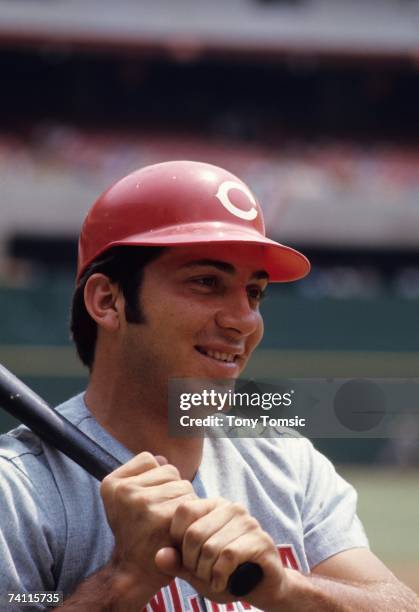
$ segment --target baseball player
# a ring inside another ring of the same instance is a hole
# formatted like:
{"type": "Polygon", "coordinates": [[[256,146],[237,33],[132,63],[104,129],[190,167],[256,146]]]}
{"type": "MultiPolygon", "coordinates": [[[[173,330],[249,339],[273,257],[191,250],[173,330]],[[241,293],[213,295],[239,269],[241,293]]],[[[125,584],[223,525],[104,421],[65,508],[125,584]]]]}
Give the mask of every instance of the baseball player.
{"type": "MultiPolygon", "coordinates": [[[[356,493],[307,439],[173,438],[168,435],[167,392],[170,378],[236,379],[263,336],[263,323],[259,307],[268,283],[298,280],[309,272],[309,263],[301,253],[266,238],[260,205],[246,184],[226,170],[205,163],[178,161],[149,166],[124,177],[98,198],[88,213],[80,235],[77,285],[73,300],[71,329],[79,356],[90,372],[87,390],[59,406],[58,410],[124,464],[100,483],[23,426],[0,438],[0,593],[64,592],[64,610],[97,612],[238,610],[301,611],[418,611],[418,599],[372,554],[356,512],[356,493]],[[246,560],[260,565],[263,578],[242,600],[230,594],[228,580],[235,569],[246,560]]],[[[45,609],[33,599],[24,609],[45,609]]],[[[13,602],[1,608],[13,609],[13,602]]]]}

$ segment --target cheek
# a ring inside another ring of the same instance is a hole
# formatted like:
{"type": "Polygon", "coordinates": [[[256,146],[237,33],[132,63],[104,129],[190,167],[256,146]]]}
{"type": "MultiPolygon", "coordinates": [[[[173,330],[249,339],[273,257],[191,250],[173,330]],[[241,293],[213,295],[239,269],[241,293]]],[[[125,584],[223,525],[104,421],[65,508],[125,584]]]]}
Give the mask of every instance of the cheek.
{"type": "Polygon", "coordinates": [[[197,304],[190,300],[178,299],[174,295],[171,300],[161,301],[150,319],[154,338],[153,343],[165,343],[166,346],[172,343],[181,351],[183,344],[189,344],[195,337],[197,333],[204,327],[207,317],[205,311],[200,304],[197,304]]]}
{"type": "Polygon", "coordinates": [[[264,330],[264,324],[263,319],[261,314],[259,312],[256,328],[254,332],[251,337],[252,349],[252,350],[255,349],[262,339],[263,338],[264,330]]]}

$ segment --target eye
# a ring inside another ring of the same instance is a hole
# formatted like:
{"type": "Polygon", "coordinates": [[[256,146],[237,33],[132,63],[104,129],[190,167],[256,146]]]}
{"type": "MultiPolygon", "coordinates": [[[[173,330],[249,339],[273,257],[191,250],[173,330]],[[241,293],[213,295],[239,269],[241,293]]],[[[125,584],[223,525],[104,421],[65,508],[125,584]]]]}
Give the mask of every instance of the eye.
{"type": "Polygon", "coordinates": [[[200,285],[207,287],[213,287],[216,283],[217,279],[213,276],[201,276],[200,278],[196,278],[195,277],[194,282],[200,285]]]}
{"type": "Polygon", "coordinates": [[[262,290],[262,287],[258,286],[249,286],[247,290],[248,295],[249,299],[254,300],[258,302],[262,301],[266,295],[266,288],[262,290]]]}
{"type": "Polygon", "coordinates": [[[196,285],[206,288],[215,288],[217,285],[217,278],[214,276],[203,276],[192,279],[192,282],[196,285]]]}

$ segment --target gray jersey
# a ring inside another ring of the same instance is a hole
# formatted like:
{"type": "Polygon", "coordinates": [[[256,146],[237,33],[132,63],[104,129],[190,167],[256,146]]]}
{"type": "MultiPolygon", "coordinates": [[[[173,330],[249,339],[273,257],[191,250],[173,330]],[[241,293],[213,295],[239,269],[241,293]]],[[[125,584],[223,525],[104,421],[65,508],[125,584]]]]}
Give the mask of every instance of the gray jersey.
{"type": "MultiPolygon", "coordinates": [[[[99,483],[73,462],[41,441],[24,426],[0,437],[0,593],[34,591],[63,591],[65,596],[70,595],[83,580],[106,564],[113,548],[113,535],[108,525],[99,493],[99,483]]],[[[351,548],[369,546],[356,512],[356,494],[353,488],[337,475],[331,463],[304,438],[230,439],[224,438],[213,439],[205,438],[202,462],[193,482],[194,489],[200,497],[220,496],[242,503],[272,537],[284,565],[306,572],[322,561],[337,553],[351,548]]],[[[133,455],[98,424],[86,407],[81,393],[57,408],[60,412],[123,463],[133,455]]],[[[222,607],[205,601],[185,582],[176,580],[158,594],[148,606],[149,610],[233,610],[252,609],[248,605],[239,603],[222,607]]],[[[42,610],[42,606],[32,605],[24,610],[42,610]]]]}

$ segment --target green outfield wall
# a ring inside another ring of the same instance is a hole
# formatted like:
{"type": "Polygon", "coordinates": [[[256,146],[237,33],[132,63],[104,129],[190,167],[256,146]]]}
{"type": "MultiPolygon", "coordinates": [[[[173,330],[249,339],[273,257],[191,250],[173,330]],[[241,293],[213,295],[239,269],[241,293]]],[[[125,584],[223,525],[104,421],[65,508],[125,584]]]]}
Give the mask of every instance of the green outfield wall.
{"type": "MultiPolygon", "coordinates": [[[[390,296],[379,299],[357,300],[305,299],[292,294],[285,287],[277,286],[262,306],[265,323],[265,337],[247,369],[246,375],[259,378],[318,377],[419,377],[419,301],[397,299],[390,296]]],[[[70,283],[63,283],[25,288],[0,288],[0,362],[19,376],[52,404],[56,404],[85,387],[87,373],[77,359],[69,338],[69,307],[72,289],[70,283]]],[[[384,441],[322,440],[317,443],[332,456],[342,461],[368,462],[374,460],[384,441]]],[[[0,430],[5,431],[14,424],[12,419],[0,412],[0,430]]]]}

